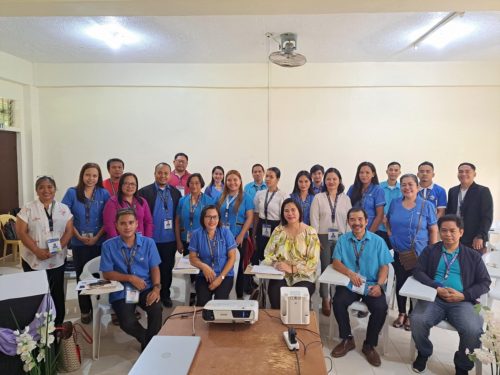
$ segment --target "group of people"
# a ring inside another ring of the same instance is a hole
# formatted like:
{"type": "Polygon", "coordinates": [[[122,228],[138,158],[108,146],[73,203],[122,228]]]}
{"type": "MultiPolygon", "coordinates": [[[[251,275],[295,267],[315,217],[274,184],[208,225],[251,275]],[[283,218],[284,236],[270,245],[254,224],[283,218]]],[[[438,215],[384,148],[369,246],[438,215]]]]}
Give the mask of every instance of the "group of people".
{"type": "MultiPolygon", "coordinates": [[[[323,272],[329,265],[348,276],[351,281],[348,287],[336,287],[334,295],[326,283],[320,285],[323,315],[331,315],[332,305],[342,341],[332,352],[332,356],[341,357],[354,347],[346,308],[356,300],[364,300],[370,312],[367,336],[362,351],[371,365],[380,366],[380,359],[375,349],[387,312],[384,291],[390,262],[395,270],[399,315],[392,325],[412,331],[419,353],[413,369],[425,368],[425,361],[433,352],[428,337],[429,329],[447,314],[459,310],[468,313],[467,309],[451,309],[449,304],[470,305],[489,288],[489,279],[479,255],[484,251],[493,217],[493,202],[489,189],[474,182],[476,167],[470,163],[461,163],[458,168],[459,185],[450,189],[447,200],[445,190],[433,182],[434,166],[429,162],[420,163],[417,174],[401,174],[401,164],[392,161],[387,167],[387,181],[380,183],[373,163],[363,162],[358,166],[354,183],[346,190],[339,170],[315,165],[308,171],[298,171],[291,195],[278,188],[281,172],[276,166],[266,169],[259,163],[252,166],[253,181],[244,186],[240,173],[235,170],[226,171],[220,166],[213,167],[210,185],[206,186],[201,174],[187,172],[188,155],[179,153],[174,156],[173,168],[167,163],[158,163],[154,169],[154,183],[140,188],[136,174],[124,172],[124,161],[112,158],[106,163],[110,178],[104,180],[99,165],[87,162],[81,169],[77,185],[68,189],[61,203],[55,200],[56,184],[52,177],[44,176],[37,179],[35,187],[38,198],[21,209],[17,222],[19,236],[25,246],[21,253],[24,271],[46,269],[57,313],[56,324],[62,323],[65,311],[63,285],[66,250],[70,245],[78,279],[89,260],[101,255],[101,270],[105,278],[122,282],[126,289],[111,294],[110,300],[122,330],[137,338],[143,349],[161,326],[161,305],[171,308],[170,290],[176,251],[188,256],[191,264],[202,271],[195,280],[196,304],[201,307],[212,298],[227,299],[234,283],[238,299],[252,291],[254,281],[242,272],[246,263],[271,265],[286,274],[283,280],[269,282],[268,293],[272,308],[279,308],[281,286],[304,286],[314,294],[318,263],[323,272]],[[441,305],[423,308],[421,303],[413,310],[406,311],[407,300],[398,293],[406,279],[412,274],[422,282],[437,288],[441,305]],[[144,328],[135,317],[136,303],[148,312],[148,327],[144,328]],[[237,280],[233,280],[237,251],[240,255],[237,280]],[[439,320],[434,314],[440,308],[439,320]]],[[[478,347],[479,337],[459,331],[461,341],[459,352],[478,347]]],[[[89,297],[79,295],[82,322],[89,323],[93,317],[89,297]]],[[[457,371],[473,367],[460,354],[455,356],[457,371]]]]}

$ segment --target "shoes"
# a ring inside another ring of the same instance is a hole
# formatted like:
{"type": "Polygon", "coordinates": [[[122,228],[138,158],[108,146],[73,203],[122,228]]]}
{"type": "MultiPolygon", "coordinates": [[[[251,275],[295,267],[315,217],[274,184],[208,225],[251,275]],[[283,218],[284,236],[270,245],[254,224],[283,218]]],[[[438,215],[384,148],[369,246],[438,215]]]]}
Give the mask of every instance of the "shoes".
{"type": "Polygon", "coordinates": [[[411,331],[411,327],[410,320],[408,316],[407,315],[404,321],[404,330],[407,331],[411,331]]]}
{"type": "Polygon", "coordinates": [[[81,313],[81,323],[84,324],[90,324],[92,321],[92,312],[88,312],[90,313],[81,313]]]}
{"type": "Polygon", "coordinates": [[[428,359],[428,357],[424,357],[419,352],[416,359],[413,363],[412,366],[412,370],[417,373],[422,373],[425,371],[426,367],[426,363],[428,359]]]}
{"type": "Polygon", "coordinates": [[[363,344],[362,352],[365,356],[367,360],[372,366],[379,367],[381,364],[380,356],[379,355],[376,351],[374,347],[370,345],[365,343],[366,344],[363,344]]]}
{"type": "Polygon", "coordinates": [[[173,305],[172,301],[170,297],[167,298],[163,300],[162,301],[163,306],[166,308],[171,308],[173,305]]]}
{"type": "Polygon", "coordinates": [[[328,317],[331,315],[331,303],[329,299],[330,298],[323,298],[322,303],[322,314],[328,317]]]}
{"type": "Polygon", "coordinates": [[[468,371],[457,367],[455,367],[455,374],[458,375],[467,375],[468,373],[468,371]]]}
{"type": "Polygon", "coordinates": [[[403,327],[404,323],[406,319],[406,314],[402,313],[399,313],[398,317],[392,324],[393,327],[395,328],[399,328],[403,327]]]}
{"type": "Polygon", "coordinates": [[[345,356],[347,353],[355,348],[355,344],[354,339],[351,337],[347,339],[344,339],[332,350],[331,355],[332,357],[337,358],[345,356]]]}
{"type": "Polygon", "coordinates": [[[196,301],[196,293],[190,293],[190,299],[189,306],[194,306],[196,301]]]}

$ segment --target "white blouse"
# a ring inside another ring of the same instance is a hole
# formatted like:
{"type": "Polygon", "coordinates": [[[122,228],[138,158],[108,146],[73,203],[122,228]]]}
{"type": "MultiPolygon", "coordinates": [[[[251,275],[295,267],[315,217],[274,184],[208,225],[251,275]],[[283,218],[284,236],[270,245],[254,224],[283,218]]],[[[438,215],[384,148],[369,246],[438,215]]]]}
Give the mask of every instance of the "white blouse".
{"type": "Polygon", "coordinates": [[[266,193],[267,195],[268,208],[267,211],[267,219],[270,220],[276,221],[280,220],[281,206],[285,199],[289,198],[289,194],[286,193],[281,190],[277,190],[273,197],[273,193],[266,190],[261,190],[256,193],[254,200],[254,211],[258,214],[260,219],[265,220],[265,209],[266,193]]]}
{"type": "MultiPolygon", "coordinates": [[[[331,218],[332,212],[326,192],[321,192],[323,193],[316,194],[310,208],[310,218],[311,226],[315,228],[318,234],[328,234],[328,229],[333,227],[331,218]]],[[[342,234],[347,232],[350,229],[347,222],[347,214],[350,208],[352,207],[350,198],[345,193],[340,193],[338,196],[337,205],[335,215],[335,226],[342,234]]],[[[332,200],[332,207],[334,204],[334,200],[332,200]]]]}
{"type": "MultiPolygon", "coordinates": [[[[47,212],[51,212],[53,203],[55,205],[52,213],[53,221],[53,233],[50,232],[49,221],[43,205],[38,199],[29,203],[18,213],[17,217],[28,224],[28,234],[36,243],[39,248],[44,249],[48,249],[47,242],[48,239],[56,237],[60,239],[64,233],[68,222],[73,216],[69,208],[65,204],[55,201],[48,207],[47,212]]],[[[21,257],[29,264],[32,269],[39,270],[51,269],[59,267],[64,264],[66,257],[67,250],[65,247],[62,252],[51,255],[51,257],[45,260],[41,260],[30,250],[26,246],[21,246],[21,257]]]]}

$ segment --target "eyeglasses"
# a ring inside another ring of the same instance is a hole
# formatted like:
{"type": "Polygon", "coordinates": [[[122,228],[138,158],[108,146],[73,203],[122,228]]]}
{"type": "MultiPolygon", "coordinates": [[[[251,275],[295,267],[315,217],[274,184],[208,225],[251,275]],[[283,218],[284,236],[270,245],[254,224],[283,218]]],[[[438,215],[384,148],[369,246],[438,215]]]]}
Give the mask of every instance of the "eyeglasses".
{"type": "Polygon", "coordinates": [[[135,187],[138,185],[134,183],[124,182],[123,185],[126,186],[130,186],[135,187]]]}
{"type": "Polygon", "coordinates": [[[214,220],[214,221],[219,219],[218,215],[208,216],[208,215],[204,217],[204,219],[213,220],[214,220]]]}

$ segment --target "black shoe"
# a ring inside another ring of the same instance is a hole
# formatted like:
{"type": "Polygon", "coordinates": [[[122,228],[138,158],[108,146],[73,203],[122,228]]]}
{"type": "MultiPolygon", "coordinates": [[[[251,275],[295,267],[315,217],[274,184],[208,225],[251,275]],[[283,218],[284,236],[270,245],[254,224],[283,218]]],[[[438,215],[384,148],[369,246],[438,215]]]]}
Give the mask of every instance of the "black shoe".
{"type": "Polygon", "coordinates": [[[458,375],[467,375],[468,373],[468,371],[457,367],[455,367],[455,374],[458,375]]]}
{"type": "Polygon", "coordinates": [[[191,293],[190,295],[190,299],[189,306],[194,306],[196,301],[196,293],[191,293]]]}
{"type": "Polygon", "coordinates": [[[172,301],[170,297],[167,298],[163,300],[162,301],[163,306],[166,308],[171,308],[173,305],[172,301]]]}
{"type": "Polygon", "coordinates": [[[424,357],[419,352],[416,359],[413,363],[412,366],[412,370],[417,373],[422,373],[425,371],[426,367],[426,363],[428,359],[428,357],[424,357]]]}

